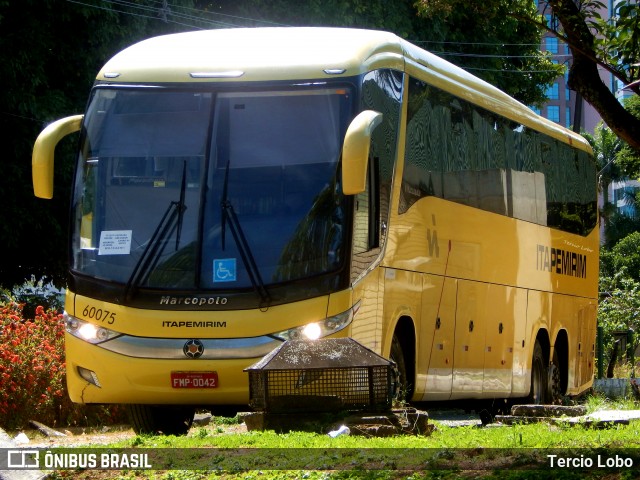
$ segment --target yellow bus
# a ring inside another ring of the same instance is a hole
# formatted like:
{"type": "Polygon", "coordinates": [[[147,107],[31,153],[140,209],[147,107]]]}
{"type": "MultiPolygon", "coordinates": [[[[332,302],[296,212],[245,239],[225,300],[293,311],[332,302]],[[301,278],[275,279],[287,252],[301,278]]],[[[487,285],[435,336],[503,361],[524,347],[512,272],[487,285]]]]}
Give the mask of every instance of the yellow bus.
{"type": "Polygon", "coordinates": [[[39,135],[33,151],[33,183],[37,197],[52,198],[54,146],[67,134],[81,131],[72,200],[69,283],[66,298],[67,387],[74,403],[127,404],[136,432],[184,433],[189,427],[196,407],[218,408],[248,403],[248,379],[243,370],[288,339],[348,336],[397,363],[404,396],[413,401],[520,399],[540,403],[583,392],[592,384],[598,271],[596,171],[585,139],[543,118],[489,84],[388,32],[348,29],[308,28],[258,28],[189,32],[148,39],[119,52],[99,71],[85,113],[54,122],[39,135]]]}

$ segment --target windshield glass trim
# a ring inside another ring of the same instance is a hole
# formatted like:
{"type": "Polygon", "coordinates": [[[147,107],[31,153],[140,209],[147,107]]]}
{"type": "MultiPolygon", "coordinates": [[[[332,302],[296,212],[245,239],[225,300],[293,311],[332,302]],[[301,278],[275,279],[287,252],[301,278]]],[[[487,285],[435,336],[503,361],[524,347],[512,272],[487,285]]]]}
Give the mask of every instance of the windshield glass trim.
{"type": "MultiPolygon", "coordinates": [[[[343,94],[348,98],[348,104],[338,112],[344,117],[341,121],[341,129],[345,128],[356,106],[354,90],[352,84],[341,82],[334,88],[331,84],[295,86],[273,85],[262,85],[251,90],[231,91],[227,88],[213,90],[204,85],[199,89],[195,89],[193,85],[183,88],[155,86],[130,86],[124,87],[112,85],[97,85],[93,96],[98,95],[100,91],[126,92],[150,91],[154,89],[158,91],[177,93],[185,92],[190,95],[208,93],[212,96],[212,105],[220,92],[229,98],[238,99],[260,99],[271,98],[279,100],[286,98],[304,98],[314,96],[320,98],[328,92],[343,94]],[[283,88],[296,90],[283,92],[283,88]]],[[[217,202],[210,195],[210,179],[215,162],[211,155],[216,139],[215,128],[208,127],[205,140],[205,154],[202,158],[204,163],[200,168],[202,181],[194,198],[191,190],[191,201],[197,211],[197,217],[185,222],[193,224],[194,219],[197,226],[197,246],[195,256],[200,261],[196,261],[196,268],[192,271],[193,279],[192,286],[186,290],[190,291],[241,292],[252,286],[248,282],[238,286],[218,285],[213,285],[204,281],[203,273],[211,275],[201,270],[205,264],[201,261],[206,255],[206,249],[204,245],[206,216],[203,209],[198,207],[197,203],[193,204],[194,200],[210,210],[217,202]]],[[[322,277],[342,277],[341,271],[346,267],[346,247],[337,263],[327,270],[306,272],[299,276],[270,279],[263,283],[274,287],[291,283],[299,283],[307,279],[316,278],[313,282],[322,277]]],[[[82,160],[83,152],[81,152],[78,167],[78,172],[74,204],[76,210],[74,232],[75,237],[80,236],[81,227],[78,212],[78,197],[81,197],[81,189],[87,185],[80,178],[82,174],[81,169],[92,164],[96,169],[103,159],[98,155],[87,156],[83,166],[82,160]]],[[[140,285],[135,285],[135,290],[157,291],[162,290],[179,292],[185,290],[184,286],[178,286],[171,288],[166,286],[146,284],[143,278],[140,285]]],[[[81,279],[90,277],[84,269],[72,261],[72,272],[76,278],[81,279]]],[[[96,276],[96,280],[104,282],[127,284],[128,280],[96,276]]],[[[255,168],[255,165],[246,164],[234,167],[233,162],[229,168],[237,174],[240,170],[255,168]]],[[[336,158],[332,160],[332,168],[334,172],[338,171],[340,148],[337,148],[336,158]]],[[[86,124],[82,141],[85,148],[88,139],[89,133],[86,124]]],[[[214,107],[208,114],[209,123],[214,121],[214,107]]],[[[335,184],[329,191],[340,192],[339,184],[335,184]]],[[[78,247],[72,247],[72,258],[77,256],[78,247]]],[[[341,144],[343,132],[339,132],[337,145],[341,144]]],[[[348,240],[348,235],[344,235],[341,240],[345,245],[348,240]]],[[[345,214],[341,214],[341,222],[347,221],[345,214]]],[[[339,202],[345,206],[346,199],[342,198],[339,202]]],[[[277,168],[287,170],[284,164],[277,168]]],[[[307,165],[300,162],[300,166],[307,165]]],[[[174,194],[174,199],[179,198],[174,194]]],[[[240,211],[242,216],[242,205],[240,211]]]]}

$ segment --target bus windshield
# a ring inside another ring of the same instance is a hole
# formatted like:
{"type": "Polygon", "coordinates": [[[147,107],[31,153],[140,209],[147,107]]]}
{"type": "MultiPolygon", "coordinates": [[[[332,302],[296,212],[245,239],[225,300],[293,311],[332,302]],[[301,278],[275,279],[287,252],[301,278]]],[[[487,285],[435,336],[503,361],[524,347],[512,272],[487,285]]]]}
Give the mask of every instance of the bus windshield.
{"type": "Polygon", "coordinates": [[[234,92],[205,90],[174,90],[162,88],[96,88],[85,117],[73,199],[72,272],[122,284],[130,291],[139,288],[233,290],[287,282],[338,270],[344,256],[344,207],[338,173],[342,139],[352,112],[352,94],[347,88],[295,87],[288,89],[234,92]]]}

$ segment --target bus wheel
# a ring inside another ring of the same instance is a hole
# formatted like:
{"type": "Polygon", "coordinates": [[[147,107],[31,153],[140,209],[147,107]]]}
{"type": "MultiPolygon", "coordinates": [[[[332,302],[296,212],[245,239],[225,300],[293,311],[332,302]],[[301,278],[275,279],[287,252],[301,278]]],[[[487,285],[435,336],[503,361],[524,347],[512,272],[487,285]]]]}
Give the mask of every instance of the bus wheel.
{"type": "Polygon", "coordinates": [[[528,403],[533,404],[543,404],[546,399],[546,392],[548,385],[548,370],[546,366],[542,349],[538,341],[536,341],[533,352],[531,372],[531,382],[530,393],[528,399],[528,403]]]}
{"type": "Polygon", "coordinates": [[[557,354],[554,351],[553,359],[549,367],[548,376],[548,384],[549,388],[548,397],[550,403],[558,405],[562,403],[563,395],[562,390],[561,379],[560,366],[557,354]]]}
{"type": "Polygon", "coordinates": [[[153,434],[176,435],[185,435],[191,426],[195,413],[195,408],[186,406],[159,406],[135,404],[127,405],[127,412],[133,429],[136,434],[153,434]]]}
{"type": "Polygon", "coordinates": [[[390,360],[395,362],[397,371],[396,378],[396,382],[394,396],[394,401],[402,403],[410,399],[406,365],[401,343],[398,337],[395,334],[392,339],[390,354],[390,360]]]}

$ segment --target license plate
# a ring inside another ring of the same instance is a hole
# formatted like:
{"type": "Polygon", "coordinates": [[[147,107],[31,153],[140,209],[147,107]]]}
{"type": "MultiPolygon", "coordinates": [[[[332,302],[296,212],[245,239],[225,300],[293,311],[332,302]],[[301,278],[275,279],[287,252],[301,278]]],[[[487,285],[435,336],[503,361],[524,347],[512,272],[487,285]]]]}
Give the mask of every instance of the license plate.
{"type": "Polygon", "coordinates": [[[217,372],[171,372],[171,382],[172,388],[218,388],[218,376],[217,372]]]}

